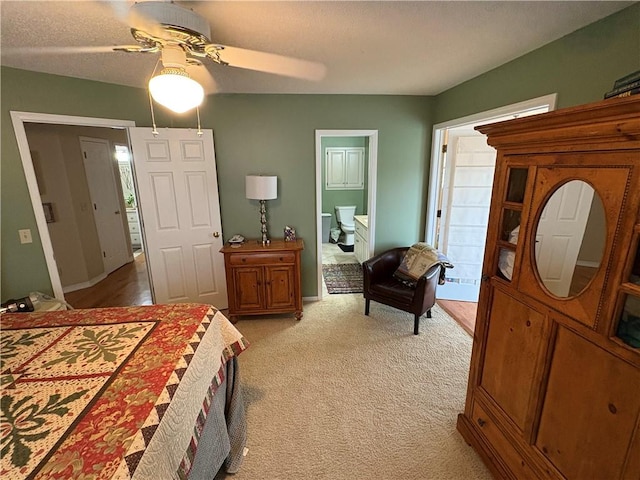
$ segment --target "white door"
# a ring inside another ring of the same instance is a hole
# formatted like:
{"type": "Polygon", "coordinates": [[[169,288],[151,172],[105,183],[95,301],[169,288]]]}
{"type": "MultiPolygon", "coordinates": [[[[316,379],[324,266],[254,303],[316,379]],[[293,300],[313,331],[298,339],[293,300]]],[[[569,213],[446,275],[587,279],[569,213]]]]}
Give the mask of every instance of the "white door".
{"type": "Polygon", "coordinates": [[[138,203],[145,236],[146,252],[154,295],[155,303],[197,302],[211,304],[220,309],[228,307],[223,255],[219,251],[223,245],[213,138],[212,130],[204,130],[201,137],[192,129],[161,129],[155,137],[150,128],[129,128],[130,134],[134,168],[138,189],[138,203]]]}
{"type": "Polygon", "coordinates": [[[350,148],[345,150],[346,155],[345,176],[345,189],[364,189],[364,148],[350,148]]]}
{"type": "Polygon", "coordinates": [[[572,181],[565,184],[552,195],[546,205],[541,215],[536,232],[536,245],[535,252],[537,268],[542,281],[549,291],[560,297],[568,297],[578,255],[581,247],[594,193],[593,188],[585,182],[579,181],[572,181]]]}
{"type": "Polygon", "coordinates": [[[346,153],[344,149],[326,148],[326,189],[343,189],[346,181],[345,175],[346,165],[346,153]]]}
{"type": "Polygon", "coordinates": [[[105,273],[109,274],[129,261],[129,249],[126,238],[120,195],[116,185],[115,167],[116,168],[114,155],[107,140],[81,137],[80,142],[85,170],[102,254],[105,273]]]}
{"type": "Polygon", "coordinates": [[[496,155],[495,149],[487,145],[485,136],[476,132],[450,130],[448,142],[441,210],[442,219],[438,237],[438,249],[446,255],[455,267],[446,271],[447,282],[437,288],[437,298],[455,300],[477,302],[480,284],[496,155]]]}

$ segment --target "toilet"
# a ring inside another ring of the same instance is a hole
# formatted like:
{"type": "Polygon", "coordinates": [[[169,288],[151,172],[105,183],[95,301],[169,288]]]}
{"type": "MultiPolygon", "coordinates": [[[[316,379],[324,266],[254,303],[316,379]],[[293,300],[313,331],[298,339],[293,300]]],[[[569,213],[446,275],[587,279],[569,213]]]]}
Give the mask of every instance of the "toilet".
{"type": "Polygon", "coordinates": [[[354,217],[356,209],[356,206],[335,206],[336,218],[341,229],[344,234],[344,239],[342,243],[349,246],[354,245],[355,229],[355,224],[354,217]]]}

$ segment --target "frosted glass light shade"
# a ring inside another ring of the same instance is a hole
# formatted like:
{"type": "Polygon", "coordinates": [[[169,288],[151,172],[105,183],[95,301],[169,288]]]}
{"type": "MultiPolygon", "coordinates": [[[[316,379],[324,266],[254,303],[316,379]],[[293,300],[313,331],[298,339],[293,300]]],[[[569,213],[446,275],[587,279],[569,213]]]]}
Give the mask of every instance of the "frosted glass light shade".
{"type": "Polygon", "coordinates": [[[265,200],[277,199],[277,176],[268,176],[248,175],[246,178],[246,199],[265,200]]]}
{"type": "Polygon", "coordinates": [[[149,82],[149,90],[152,97],[155,101],[164,106],[177,113],[183,113],[200,105],[204,98],[204,89],[199,83],[189,77],[186,71],[181,68],[166,68],[161,71],[159,75],[154,76],[149,82]]]}

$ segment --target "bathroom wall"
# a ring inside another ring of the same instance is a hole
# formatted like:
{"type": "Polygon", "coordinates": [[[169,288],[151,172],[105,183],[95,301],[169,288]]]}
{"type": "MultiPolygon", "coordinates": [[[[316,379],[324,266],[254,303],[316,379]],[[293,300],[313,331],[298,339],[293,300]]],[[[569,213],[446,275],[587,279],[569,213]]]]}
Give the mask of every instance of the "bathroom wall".
{"type": "Polygon", "coordinates": [[[356,205],[356,214],[361,215],[367,214],[368,184],[367,185],[368,173],[368,137],[323,137],[321,144],[323,154],[322,177],[322,211],[325,213],[331,213],[332,217],[331,227],[337,227],[335,211],[335,205],[356,205]],[[329,147],[365,147],[365,185],[364,189],[358,190],[328,190],[324,189],[325,181],[326,166],[325,163],[326,157],[324,153],[329,147]]]}

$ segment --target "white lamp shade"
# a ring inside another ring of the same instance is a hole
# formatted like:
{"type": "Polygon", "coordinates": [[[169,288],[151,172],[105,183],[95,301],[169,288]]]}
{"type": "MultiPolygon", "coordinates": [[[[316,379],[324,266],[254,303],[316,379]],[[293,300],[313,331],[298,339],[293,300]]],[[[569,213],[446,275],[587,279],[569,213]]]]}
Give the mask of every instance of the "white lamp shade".
{"type": "Polygon", "coordinates": [[[181,69],[172,68],[162,69],[159,75],[154,76],[149,82],[149,90],[151,95],[155,101],[164,106],[177,113],[183,113],[200,105],[204,98],[204,89],[199,83],[189,77],[187,73],[181,69]]]}
{"type": "Polygon", "coordinates": [[[265,200],[277,199],[277,176],[268,176],[248,175],[246,178],[246,199],[265,200]]]}

